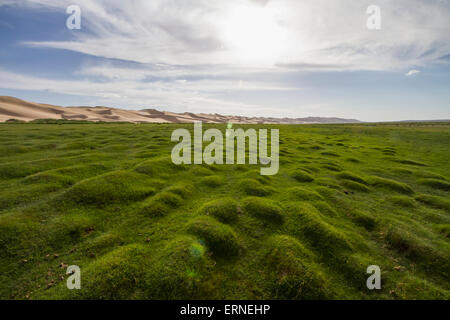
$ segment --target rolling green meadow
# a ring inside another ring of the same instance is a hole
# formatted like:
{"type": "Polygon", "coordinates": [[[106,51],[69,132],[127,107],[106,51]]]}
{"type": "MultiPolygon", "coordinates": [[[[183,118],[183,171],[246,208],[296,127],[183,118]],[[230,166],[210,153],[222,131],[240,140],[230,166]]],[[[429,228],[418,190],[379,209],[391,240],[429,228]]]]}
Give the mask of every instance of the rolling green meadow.
{"type": "MultiPolygon", "coordinates": [[[[260,165],[174,165],[171,160],[171,151],[175,143],[170,138],[174,129],[194,126],[176,124],[67,123],[0,124],[0,299],[440,299],[450,299],[450,174],[450,123],[355,124],[343,125],[235,125],[236,128],[280,128],[280,170],[276,176],[260,176],[260,165]],[[368,290],[366,268],[371,265],[381,266],[382,290],[368,290]],[[70,264],[81,267],[81,290],[68,290],[66,269],[70,264]]],[[[204,129],[216,127],[225,130],[227,125],[204,125],[204,129]]]]}

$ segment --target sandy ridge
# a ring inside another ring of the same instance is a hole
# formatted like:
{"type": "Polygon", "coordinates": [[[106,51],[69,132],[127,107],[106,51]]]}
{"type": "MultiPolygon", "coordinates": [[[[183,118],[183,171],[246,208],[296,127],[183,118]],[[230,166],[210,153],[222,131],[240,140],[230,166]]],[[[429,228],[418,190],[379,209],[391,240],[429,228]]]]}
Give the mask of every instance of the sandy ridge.
{"type": "Polygon", "coordinates": [[[0,122],[5,122],[11,119],[26,121],[30,121],[40,119],[56,119],[117,122],[148,123],[191,123],[195,121],[200,121],[204,123],[225,123],[229,122],[247,124],[293,124],[316,123],[352,123],[360,121],[352,119],[328,118],[313,117],[303,118],[272,118],[256,117],[228,116],[217,114],[208,114],[202,113],[198,114],[188,113],[176,113],[163,111],[159,111],[154,109],[134,110],[127,110],[115,108],[103,107],[64,107],[46,104],[35,103],[22,100],[17,98],[5,96],[0,96],[0,122]]]}

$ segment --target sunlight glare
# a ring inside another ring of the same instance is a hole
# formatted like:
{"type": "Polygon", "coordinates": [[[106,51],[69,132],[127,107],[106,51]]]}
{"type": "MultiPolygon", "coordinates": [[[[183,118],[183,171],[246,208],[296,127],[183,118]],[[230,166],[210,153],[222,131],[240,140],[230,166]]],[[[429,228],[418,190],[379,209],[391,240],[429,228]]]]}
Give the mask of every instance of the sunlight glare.
{"type": "Polygon", "coordinates": [[[231,50],[234,59],[244,63],[257,64],[272,64],[276,62],[284,52],[286,44],[285,41],[285,30],[276,22],[274,11],[269,7],[241,6],[235,8],[228,14],[224,28],[224,35],[227,47],[231,50]]]}

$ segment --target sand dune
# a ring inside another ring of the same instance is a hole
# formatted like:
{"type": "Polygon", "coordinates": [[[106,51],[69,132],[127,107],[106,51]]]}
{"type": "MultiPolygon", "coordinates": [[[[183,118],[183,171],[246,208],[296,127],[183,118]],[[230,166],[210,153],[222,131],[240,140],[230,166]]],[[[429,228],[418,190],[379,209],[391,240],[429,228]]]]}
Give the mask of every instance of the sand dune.
{"type": "Polygon", "coordinates": [[[197,114],[187,112],[183,113],[179,113],[160,111],[154,109],[134,110],[128,110],[105,107],[65,107],[29,102],[14,97],[0,96],[0,122],[5,122],[12,119],[26,121],[30,121],[40,119],[54,119],[77,120],[93,121],[116,122],[151,123],[191,123],[195,121],[200,121],[204,123],[225,123],[229,122],[247,124],[295,124],[318,123],[350,123],[359,121],[351,119],[308,117],[310,118],[272,118],[256,117],[228,116],[217,114],[207,114],[203,113],[197,114]]]}

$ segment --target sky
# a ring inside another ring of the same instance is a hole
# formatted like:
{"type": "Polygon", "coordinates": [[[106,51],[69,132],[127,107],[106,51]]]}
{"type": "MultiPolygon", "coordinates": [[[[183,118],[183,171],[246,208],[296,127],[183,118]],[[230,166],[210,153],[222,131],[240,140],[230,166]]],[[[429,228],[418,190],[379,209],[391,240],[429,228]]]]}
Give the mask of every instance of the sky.
{"type": "Polygon", "coordinates": [[[174,112],[215,113],[230,115],[288,117],[337,117],[373,121],[450,119],[450,0],[162,0],[0,0],[0,94],[37,102],[68,106],[105,106],[132,109],[152,108],[174,112]],[[68,29],[66,21],[71,16],[66,10],[71,4],[80,7],[81,29],[68,29]],[[380,9],[381,30],[367,28],[367,20],[373,18],[373,11],[366,12],[372,4],[380,9]]]}

